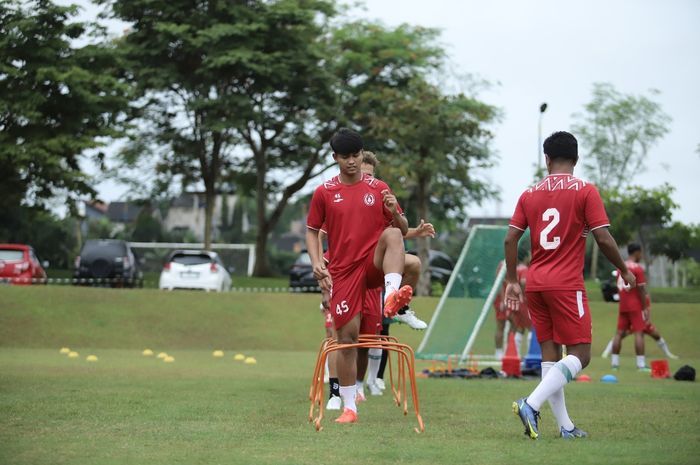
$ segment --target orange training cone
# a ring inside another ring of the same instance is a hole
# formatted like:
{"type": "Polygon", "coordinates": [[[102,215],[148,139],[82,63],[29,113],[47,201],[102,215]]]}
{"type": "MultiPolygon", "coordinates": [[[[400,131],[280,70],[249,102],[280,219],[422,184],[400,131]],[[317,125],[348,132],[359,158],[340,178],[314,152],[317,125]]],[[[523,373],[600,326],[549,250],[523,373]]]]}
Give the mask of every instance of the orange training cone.
{"type": "Polygon", "coordinates": [[[518,355],[515,342],[514,333],[510,331],[508,339],[508,342],[505,355],[502,359],[502,371],[508,376],[517,377],[521,377],[521,364],[518,355]]]}

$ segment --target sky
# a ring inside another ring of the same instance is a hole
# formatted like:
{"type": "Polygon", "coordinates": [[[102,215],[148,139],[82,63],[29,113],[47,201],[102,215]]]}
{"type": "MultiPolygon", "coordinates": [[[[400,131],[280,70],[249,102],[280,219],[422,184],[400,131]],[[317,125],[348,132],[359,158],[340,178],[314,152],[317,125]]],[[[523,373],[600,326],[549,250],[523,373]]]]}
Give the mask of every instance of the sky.
{"type": "MultiPolygon", "coordinates": [[[[572,113],[581,112],[592,95],[593,82],[609,82],[624,94],[647,94],[653,88],[662,92],[655,98],[672,120],[669,133],[650,150],[644,172],[637,175],[631,183],[649,188],[669,183],[676,188],[673,197],[679,207],[674,213],[674,220],[700,224],[700,188],[697,181],[700,170],[700,41],[700,0],[589,0],[582,2],[563,0],[460,0],[366,0],[364,9],[352,9],[350,16],[378,20],[391,27],[404,23],[438,28],[442,31],[440,42],[448,52],[450,68],[455,73],[475,75],[496,84],[478,94],[480,99],[501,109],[504,118],[492,128],[495,134],[493,146],[499,156],[498,165],[483,174],[501,191],[501,200],[468,207],[472,216],[510,216],[520,194],[531,181],[538,156],[538,124],[540,103],[546,102],[548,107],[542,118],[542,136],[572,127],[572,113]]],[[[98,185],[100,197],[108,202],[125,197],[126,189],[109,182],[98,185]]],[[[120,34],[125,25],[112,22],[108,28],[120,34]]],[[[94,14],[95,8],[80,0],[86,15],[94,14]]],[[[587,156],[581,149],[580,158],[587,156]]],[[[580,170],[575,174],[585,178],[580,170]]]]}

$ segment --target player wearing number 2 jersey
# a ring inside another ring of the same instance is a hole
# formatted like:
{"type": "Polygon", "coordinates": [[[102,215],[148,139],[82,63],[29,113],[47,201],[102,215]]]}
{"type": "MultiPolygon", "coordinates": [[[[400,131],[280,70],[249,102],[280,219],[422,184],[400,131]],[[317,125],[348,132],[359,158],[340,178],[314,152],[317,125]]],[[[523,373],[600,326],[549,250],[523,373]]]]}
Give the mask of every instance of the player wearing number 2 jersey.
{"type": "Polygon", "coordinates": [[[531,319],[542,348],[542,380],[530,395],[513,403],[513,409],[525,427],[525,435],[537,440],[539,409],[547,399],[560,427],[560,435],[565,438],[586,437],[586,433],[575,427],[566,410],[563,389],[590,361],[591,321],[583,280],[586,235],[592,233],[602,252],[622,273],[623,279],[634,287],[635,277],[628,270],[608,229],[609,223],[600,195],[593,185],[573,176],[574,168],[578,160],[578,150],[576,138],[568,132],[556,132],[546,139],[543,146],[549,175],[524,192],[521,196],[513,214],[505,242],[506,272],[506,305],[516,312],[523,298],[516,270],[518,241],[526,229],[530,227],[532,259],[527,276],[527,297],[531,319]],[[567,345],[567,356],[562,359],[562,345],[567,345]]]}

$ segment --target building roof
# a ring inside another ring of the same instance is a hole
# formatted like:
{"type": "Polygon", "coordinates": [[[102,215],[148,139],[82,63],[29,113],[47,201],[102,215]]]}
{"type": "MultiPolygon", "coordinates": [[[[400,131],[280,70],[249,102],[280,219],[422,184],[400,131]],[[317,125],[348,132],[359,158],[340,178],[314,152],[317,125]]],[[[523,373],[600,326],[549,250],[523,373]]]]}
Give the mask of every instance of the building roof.
{"type": "Polygon", "coordinates": [[[110,221],[121,223],[133,223],[136,219],[143,208],[143,206],[132,202],[111,202],[107,209],[107,216],[110,221]]]}

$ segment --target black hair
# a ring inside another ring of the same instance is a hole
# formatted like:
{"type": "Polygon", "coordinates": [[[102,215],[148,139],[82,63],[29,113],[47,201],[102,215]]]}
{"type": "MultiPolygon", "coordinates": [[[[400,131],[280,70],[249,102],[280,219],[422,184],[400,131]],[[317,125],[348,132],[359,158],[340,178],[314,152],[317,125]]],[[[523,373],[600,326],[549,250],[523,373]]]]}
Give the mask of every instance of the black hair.
{"type": "Polygon", "coordinates": [[[361,136],[356,132],[347,128],[341,128],[333,135],[330,141],[330,145],[334,153],[341,155],[348,155],[356,153],[363,149],[363,142],[361,136]]]}
{"type": "Polygon", "coordinates": [[[544,152],[551,160],[558,159],[564,159],[576,162],[578,161],[578,146],[576,138],[572,134],[565,131],[559,131],[553,133],[544,141],[543,146],[544,152]]]}
{"type": "Polygon", "coordinates": [[[641,245],[637,243],[629,243],[627,247],[628,255],[630,255],[636,252],[641,250],[641,245]]]}

